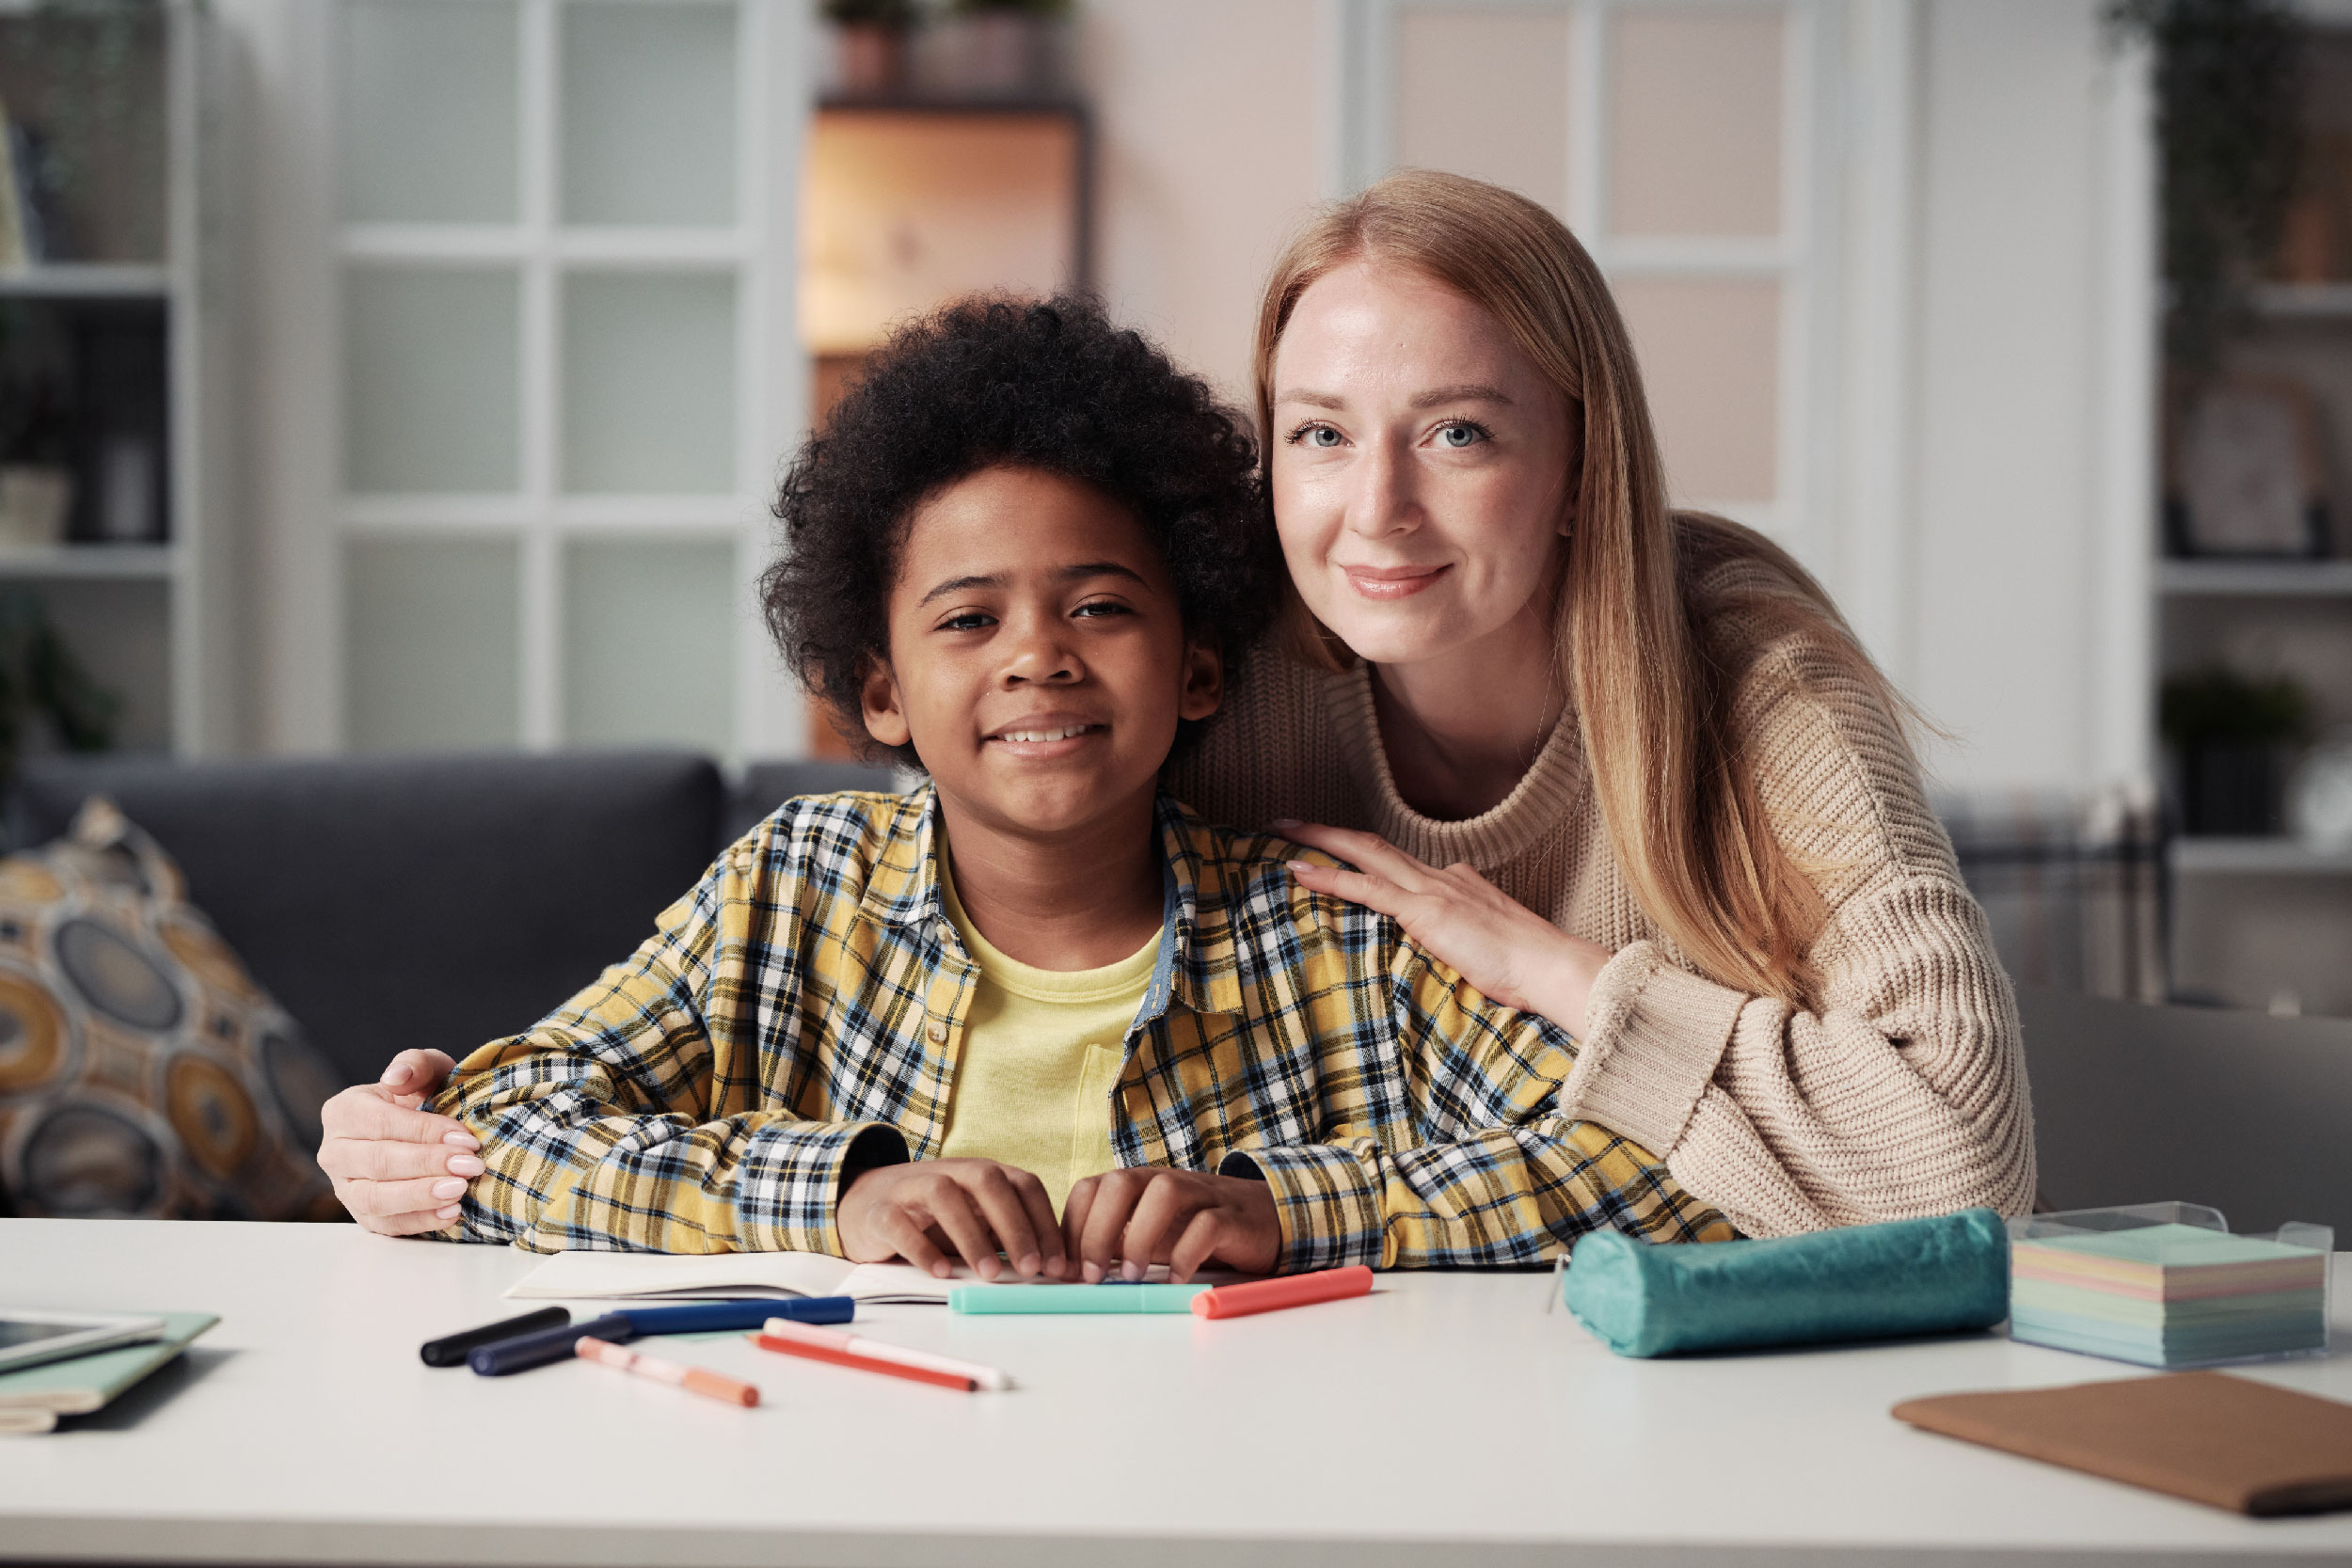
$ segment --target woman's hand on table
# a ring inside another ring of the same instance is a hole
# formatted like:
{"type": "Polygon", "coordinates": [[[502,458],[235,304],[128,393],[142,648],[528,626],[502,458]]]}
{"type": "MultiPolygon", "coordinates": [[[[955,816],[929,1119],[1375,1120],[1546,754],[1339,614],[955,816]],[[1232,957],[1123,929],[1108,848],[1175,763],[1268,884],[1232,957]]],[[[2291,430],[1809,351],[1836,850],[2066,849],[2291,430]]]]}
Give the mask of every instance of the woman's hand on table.
{"type": "Polygon", "coordinates": [[[453,1119],[418,1108],[438,1087],[455,1064],[448,1055],[433,1049],[400,1052],[377,1084],[354,1085],[328,1099],[322,1110],[324,1135],[317,1161],[332,1180],[335,1196],[364,1229],[398,1237],[441,1228],[456,1216],[467,1181],[484,1172],[477,1138],[453,1119]]]}
{"type": "Polygon", "coordinates": [[[1590,990],[1613,953],[1597,943],[1568,934],[1502,893],[1468,863],[1435,868],[1370,832],[1281,820],[1271,825],[1281,835],[1348,863],[1353,869],[1292,861],[1288,868],[1301,886],[1373,909],[1396,920],[1410,938],[1485,994],[1509,1006],[1542,1016],[1575,1037],[1584,1035],[1590,990]]]}

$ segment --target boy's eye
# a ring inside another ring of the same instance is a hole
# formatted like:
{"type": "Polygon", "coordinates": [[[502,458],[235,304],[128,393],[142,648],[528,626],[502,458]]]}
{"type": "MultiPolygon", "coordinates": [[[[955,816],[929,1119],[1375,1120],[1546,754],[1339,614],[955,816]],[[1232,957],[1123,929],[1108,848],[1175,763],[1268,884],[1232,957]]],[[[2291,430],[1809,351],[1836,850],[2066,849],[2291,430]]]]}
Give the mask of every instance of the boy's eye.
{"type": "Polygon", "coordinates": [[[977,629],[993,624],[993,618],[980,611],[966,611],[954,616],[942,623],[941,630],[965,630],[977,629]]]}
{"type": "Polygon", "coordinates": [[[1113,601],[1091,601],[1079,605],[1073,612],[1075,617],[1092,617],[1133,614],[1129,606],[1113,601]]]}
{"type": "Polygon", "coordinates": [[[1335,428],[1325,424],[1306,424],[1293,431],[1288,437],[1290,444],[1324,450],[1333,449],[1343,444],[1344,438],[1335,428]]]}
{"type": "Polygon", "coordinates": [[[1462,450],[1490,439],[1489,434],[1481,427],[1466,421],[1457,421],[1439,427],[1435,434],[1436,443],[1443,449],[1462,450]]]}

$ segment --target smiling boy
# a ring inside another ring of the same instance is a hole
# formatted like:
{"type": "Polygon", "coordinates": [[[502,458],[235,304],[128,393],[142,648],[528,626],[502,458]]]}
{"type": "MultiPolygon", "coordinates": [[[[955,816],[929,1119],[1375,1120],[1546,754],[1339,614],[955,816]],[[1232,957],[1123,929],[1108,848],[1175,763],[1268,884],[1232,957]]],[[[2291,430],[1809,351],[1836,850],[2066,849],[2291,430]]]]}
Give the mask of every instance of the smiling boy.
{"type": "Polygon", "coordinates": [[[1657,1159],[1598,1127],[1549,1114],[1575,1044],[1548,1022],[1489,1003],[1375,912],[1304,890],[1285,870],[1295,847],[1205,825],[1157,789],[1181,731],[1216,711],[1229,663],[1267,619],[1272,599],[1248,445],[1204,388],[1087,304],[962,305],[900,333],[796,463],[779,499],[787,553],[767,580],[769,620],[790,661],[874,743],[930,775],[910,794],[797,799],[728,850],[640,950],[530,1032],[475,1052],[436,1102],[483,1138],[485,1165],[449,1234],[555,1248],[795,1249],[1085,1280],[1165,1261],[1179,1279],[1211,1263],[1248,1271],[1537,1260],[1602,1226],[1667,1240],[1728,1236],[1723,1218],[1676,1187],[1657,1159]]]}

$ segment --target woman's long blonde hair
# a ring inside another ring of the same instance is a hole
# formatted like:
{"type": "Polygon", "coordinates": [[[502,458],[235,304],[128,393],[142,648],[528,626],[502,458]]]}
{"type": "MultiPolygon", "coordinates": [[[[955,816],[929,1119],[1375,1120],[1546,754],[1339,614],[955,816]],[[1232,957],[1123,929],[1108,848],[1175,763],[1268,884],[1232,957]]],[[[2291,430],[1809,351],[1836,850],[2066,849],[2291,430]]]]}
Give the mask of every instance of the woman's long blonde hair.
{"type": "MultiPolygon", "coordinates": [[[[1565,227],[1539,205],[1491,184],[1451,174],[1412,169],[1394,174],[1313,218],[1279,257],[1259,309],[1253,371],[1265,464],[1271,468],[1273,372],[1279,341],[1302,293],[1329,270],[1361,258],[1406,266],[1455,290],[1486,309],[1564,395],[1581,430],[1581,477],[1554,627],[1603,823],[1629,887],[1650,918],[1693,964],[1719,982],[1799,1004],[1811,1000],[1816,978],[1805,954],[1824,912],[1813,881],[1769,828],[1759,795],[1756,747],[1731,711],[1744,679],[1766,646],[1799,637],[1813,671],[1855,681],[1899,721],[1911,710],[1861,649],[1821,587],[1784,551],[1753,531],[1717,516],[1669,511],[1662,466],[1628,331],[1597,265],[1565,227]]],[[[1335,653],[1329,634],[1303,641],[1335,653]]]]}

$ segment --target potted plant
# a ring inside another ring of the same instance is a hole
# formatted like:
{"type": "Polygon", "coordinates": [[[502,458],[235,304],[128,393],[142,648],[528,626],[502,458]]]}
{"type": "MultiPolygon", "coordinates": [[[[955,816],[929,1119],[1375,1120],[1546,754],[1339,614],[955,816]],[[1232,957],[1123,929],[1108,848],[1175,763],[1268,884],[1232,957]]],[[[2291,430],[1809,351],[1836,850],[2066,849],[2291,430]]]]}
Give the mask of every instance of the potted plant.
{"type": "Polygon", "coordinates": [[[2200,374],[2209,369],[2227,328],[2246,312],[2245,285],[2271,270],[2297,182],[2307,75],[2305,23],[2293,0],[2115,0],[2108,14],[2114,24],[2145,37],[2155,49],[2154,86],[2161,175],[2163,269],[2172,296],[2166,345],[2174,361],[2200,374]]]}
{"type": "Polygon", "coordinates": [[[64,386],[70,374],[70,351],[54,309],[41,302],[0,300],[0,547],[46,547],[63,542],[74,490],[70,460],[70,427],[62,404],[64,386]]]}
{"type": "Polygon", "coordinates": [[[2291,676],[2249,677],[2219,664],[2166,680],[2160,695],[2160,731],[2176,752],[2178,790],[2185,832],[2194,835],[2271,835],[2280,832],[2282,784],[2287,750],[2311,738],[2313,705],[2309,692],[2291,676]]]}
{"type": "Polygon", "coordinates": [[[886,95],[905,87],[908,37],[921,20],[915,0],[823,0],[822,14],[834,32],[835,90],[852,96],[886,95]]]}
{"type": "Polygon", "coordinates": [[[1059,87],[1061,44],[1073,6],[1071,0],[954,0],[953,10],[963,35],[959,86],[979,96],[1042,96],[1059,87]]]}
{"type": "Polygon", "coordinates": [[[21,755],[28,750],[104,751],[111,747],[122,699],[98,686],[56,629],[39,594],[21,586],[0,594],[0,785],[12,780],[21,755]]]}

